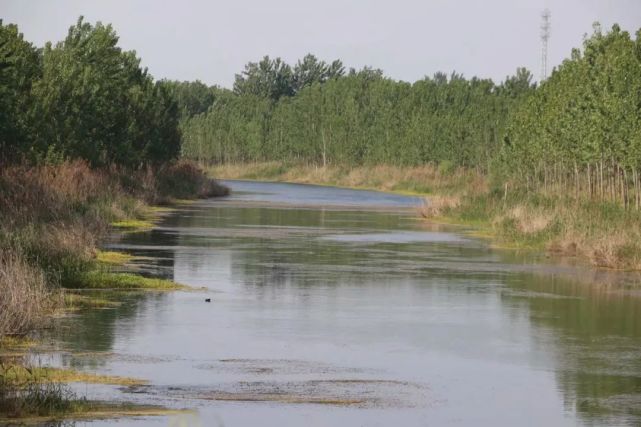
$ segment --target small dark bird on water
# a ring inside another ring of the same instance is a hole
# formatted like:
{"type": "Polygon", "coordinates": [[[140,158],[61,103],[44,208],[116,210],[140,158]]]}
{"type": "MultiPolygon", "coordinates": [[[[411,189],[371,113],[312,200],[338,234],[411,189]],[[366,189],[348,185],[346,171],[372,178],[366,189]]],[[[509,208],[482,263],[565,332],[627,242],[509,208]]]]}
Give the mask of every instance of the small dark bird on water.
{"type": "Polygon", "coordinates": [[[205,302],[209,302],[207,303],[211,302],[211,298],[207,298],[206,297],[205,302]]]}

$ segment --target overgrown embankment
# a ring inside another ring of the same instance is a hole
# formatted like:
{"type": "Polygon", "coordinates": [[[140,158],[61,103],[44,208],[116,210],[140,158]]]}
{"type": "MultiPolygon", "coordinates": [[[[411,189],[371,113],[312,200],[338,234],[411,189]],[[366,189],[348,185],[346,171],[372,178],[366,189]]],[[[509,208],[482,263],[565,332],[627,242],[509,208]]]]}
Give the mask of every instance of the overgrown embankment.
{"type": "MultiPolygon", "coordinates": [[[[133,276],[115,275],[99,270],[96,258],[98,241],[107,231],[110,223],[149,217],[149,203],[166,203],[175,198],[207,197],[226,194],[227,189],[208,178],[195,166],[187,162],[177,162],[160,168],[135,171],[115,168],[92,169],[86,162],[79,160],[54,165],[5,167],[0,174],[0,336],[24,334],[38,325],[46,315],[63,302],[56,292],[62,288],[95,287],[151,287],[149,280],[134,280],[133,276]]],[[[168,288],[164,282],[158,286],[168,288]]]]}
{"type": "MultiPolygon", "coordinates": [[[[76,160],[53,165],[24,166],[14,165],[0,169],[0,340],[7,336],[22,336],[44,325],[50,315],[63,309],[90,309],[112,305],[113,301],[96,300],[73,292],[76,288],[126,290],[177,290],[185,287],[167,280],[147,278],[133,274],[112,273],[108,265],[128,260],[123,254],[102,253],[97,250],[98,243],[112,224],[125,221],[149,221],[153,211],[149,204],[170,202],[176,198],[212,197],[227,194],[228,190],[211,179],[192,163],[182,161],[169,163],[161,167],[136,170],[113,167],[92,169],[86,161],[76,160]]],[[[0,355],[0,416],[42,416],[113,410],[120,411],[140,409],[88,402],[78,398],[61,384],[78,377],[69,372],[38,367],[23,368],[23,360],[4,360],[0,355]],[[17,383],[13,377],[18,372],[39,373],[38,378],[25,377],[17,383]]],[[[79,380],[102,380],[97,377],[85,376],[79,380]]],[[[0,342],[0,349],[6,350],[8,346],[4,340],[0,342]]],[[[102,377],[105,383],[114,380],[102,377]]]]}
{"type": "Polygon", "coordinates": [[[421,215],[430,220],[473,226],[479,234],[491,238],[498,246],[519,249],[543,250],[581,259],[595,266],[619,269],[641,269],[641,212],[616,203],[596,200],[586,194],[577,195],[572,191],[563,191],[559,188],[533,191],[513,190],[509,185],[492,183],[488,177],[473,171],[452,168],[447,165],[404,168],[392,166],[363,166],[352,168],[344,166],[318,167],[306,165],[294,165],[278,162],[234,164],[211,167],[209,172],[225,179],[251,179],[331,185],[426,195],[426,203],[421,209],[421,215]]]}
{"type": "Polygon", "coordinates": [[[508,192],[498,188],[484,193],[447,195],[431,198],[422,210],[423,217],[434,220],[444,219],[449,222],[468,224],[481,228],[481,234],[486,234],[501,246],[519,249],[537,249],[564,256],[576,257],[598,267],[631,270],[641,270],[641,213],[614,203],[574,197],[570,195],[539,192],[508,192]]]}

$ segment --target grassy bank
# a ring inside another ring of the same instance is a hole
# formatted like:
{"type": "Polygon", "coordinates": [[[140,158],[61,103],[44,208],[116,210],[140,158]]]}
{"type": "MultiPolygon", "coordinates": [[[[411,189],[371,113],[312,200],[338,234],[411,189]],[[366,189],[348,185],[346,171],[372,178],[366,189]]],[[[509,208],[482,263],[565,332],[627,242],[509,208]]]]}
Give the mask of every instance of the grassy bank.
{"type": "Polygon", "coordinates": [[[522,249],[544,250],[552,254],[573,257],[597,267],[626,270],[641,270],[641,215],[639,211],[625,208],[616,204],[568,196],[571,192],[563,194],[513,192],[497,189],[483,193],[462,195],[450,195],[435,197],[422,210],[423,216],[430,219],[475,225],[501,246],[522,249]]]}
{"type": "Polygon", "coordinates": [[[167,209],[152,208],[151,204],[168,204],[175,200],[225,195],[229,191],[208,177],[192,163],[179,161],[153,169],[135,170],[114,167],[92,168],[83,160],[35,166],[13,165],[0,169],[0,351],[0,407],[0,417],[58,416],[62,414],[104,413],[121,407],[78,399],[64,387],[63,383],[76,381],[115,384],[131,384],[133,380],[95,375],[45,367],[26,367],[18,352],[11,350],[11,337],[21,337],[46,324],[51,315],[67,310],[107,308],[119,305],[116,297],[104,298],[77,293],[80,289],[121,291],[178,290],[188,288],[168,280],[143,277],[139,275],[113,272],[112,268],[131,261],[131,257],[125,254],[98,251],[98,244],[113,224],[128,230],[152,227],[154,223],[167,209]]]}
{"type": "Polygon", "coordinates": [[[412,194],[426,194],[427,203],[420,210],[421,215],[431,221],[470,225],[477,229],[478,234],[489,237],[498,246],[518,249],[543,250],[577,258],[592,265],[605,268],[641,270],[641,213],[617,204],[594,200],[584,195],[576,195],[575,191],[558,188],[531,192],[515,190],[503,183],[493,184],[490,179],[475,172],[453,168],[446,164],[404,168],[389,166],[362,166],[353,168],[341,166],[321,167],[273,162],[259,163],[222,165],[209,168],[210,173],[224,179],[252,179],[333,185],[345,187],[372,189],[412,194]]]}
{"type": "Polygon", "coordinates": [[[303,164],[292,164],[280,162],[264,162],[260,163],[232,164],[213,166],[207,169],[211,176],[216,176],[222,179],[243,179],[318,184],[352,188],[369,189],[419,195],[443,193],[461,193],[467,191],[487,191],[486,180],[481,176],[473,172],[455,168],[448,163],[443,163],[438,166],[427,165],[403,168],[385,165],[352,167],[346,166],[327,166],[323,167],[303,164]]]}

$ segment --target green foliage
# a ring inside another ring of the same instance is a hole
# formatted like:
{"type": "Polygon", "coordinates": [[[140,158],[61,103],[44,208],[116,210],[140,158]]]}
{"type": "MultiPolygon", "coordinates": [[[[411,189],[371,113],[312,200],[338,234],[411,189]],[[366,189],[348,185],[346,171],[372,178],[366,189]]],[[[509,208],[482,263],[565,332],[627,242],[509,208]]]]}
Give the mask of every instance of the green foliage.
{"type": "Polygon", "coordinates": [[[0,18],[0,161],[8,161],[17,159],[25,152],[30,143],[33,136],[32,128],[32,118],[29,113],[32,107],[33,101],[31,94],[31,88],[35,80],[39,78],[41,71],[39,51],[30,43],[25,41],[22,34],[18,32],[17,26],[12,24],[4,25],[0,18]]]}
{"type": "Polygon", "coordinates": [[[605,35],[596,24],[594,34],[584,42],[583,51],[575,50],[540,88],[514,111],[497,166],[507,179],[532,189],[566,188],[576,193],[639,207],[641,185],[638,173],[641,161],[641,40],[637,37],[636,42],[616,25],[605,35]]]}
{"type": "Polygon", "coordinates": [[[292,80],[293,92],[298,93],[306,87],[313,85],[315,83],[323,83],[331,79],[339,78],[344,75],[344,66],[340,60],[336,60],[329,64],[319,60],[313,54],[307,54],[302,60],[297,63],[293,70],[292,80]]]}
{"type": "Polygon", "coordinates": [[[216,87],[210,87],[198,80],[191,82],[186,81],[180,82],[167,80],[163,80],[159,83],[165,87],[177,104],[181,119],[185,119],[206,112],[216,99],[222,90],[216,87]]]}
{"type": "Polygon", "coordinates": [[[239,77],[233,94],[228,93],[216,100],[208,112],[186,121],[182,128],[184,136],[183,155],[201,161],[223,162],[279,160],[320,164],[372,164],[417,165],[433,162],[449,162],[450,167],[465,166],[486,170],[500,148],[509,107],[533,88],[530,73],[522,69],[503,85],[475,78],[468,80],[457,74],[448,77],[441,74],[410,84],[385,78],[380,70],[365,68],[359,71],[351,70],[346,76],[339,61],[328,65],[309,54],[293,68],[294,90],[284,93],[268,83],[277,80],[274,76],[276,66],[266,57],[260,64],[249,64],[244,76],[239,77]]]}
{"type": "Polygon", "coordinates": [[[313,54],[308,54],[292,68],[280,58],[272,59],[266,55],[261,61],[248,63],[242,73],[236,75],[233,91],[240,96],[249,95],[277,101],[283,97],[295,95],[305,88],[317,83],[323,83],[343,76],[345,71],[343,64],[340,60],[336,60],[329,64],[316,58],[313,54]]]}
{"type": "Polygon", "coordinates": [[[292,81],[292,70],[290,66],[283,62],[281,58],[271,59],[266,55],[261,61],[256,63],[252,62],[248,63],[242,73],[235,75],[234,92],[239,95],[251,95],[271,99],[275,101],[284,96],[289,96],[293,94],[292,81]]]}
{"type": "Polygon", "coordinates": [[[616,25],[606,34],[595,24],[595,32],[540,86],[533,84],[532,74],[523,67],[499,85],[488,80],[439,73],[411,84],[386,78],[380,70],[370,68],[352,69],[345,75],[341,63],[335,63],[336,74],[328,72],[333,68],[309,54],[292,69],[279,59],[248,64],[244,74],[237,77],[234,93],[226,93],[206,112],[183,123],[184,141],[183,156],[216,163],[274,161],[320,165],[376,165],[412,166],[430,163],[442,166],[444,173],[456,167],[465,167],[489,174],[502,189],[553,192],[641,208],[641,30],[635,39],[616,25]],[[291,75],[293,85],[285,85],[291,75]]]}
{"type": "Polygon", "coordinates": [[[188,289],[187,287],[167,279],[149,278],[134,274],[122,273],[114,273],[106,271],[95,270],[86,273],[80,277],[77,281],[65,283],[65,286],[72,288],[95,289],[116,289],[120,290],[127,289],[168,290],[188,289]]]}
{"type": "Polygon", "coordinates": [[[170,91],[162,84],[155,83],[134,52],[123,51],[118,45],[118,37],[110,25],[86,23],[82,17],[69,30],[67,37],[54,45],[48,42],[41,53],[22,39],[15,25],[0,26],[0,160],[13,161],[26,156],[36,161],[57,162],[70,158],[84,158],[95,166],[114,164],[135,167],[150,163],[157,164],[176,158],[180,152],[179,111],[170,91]]]}

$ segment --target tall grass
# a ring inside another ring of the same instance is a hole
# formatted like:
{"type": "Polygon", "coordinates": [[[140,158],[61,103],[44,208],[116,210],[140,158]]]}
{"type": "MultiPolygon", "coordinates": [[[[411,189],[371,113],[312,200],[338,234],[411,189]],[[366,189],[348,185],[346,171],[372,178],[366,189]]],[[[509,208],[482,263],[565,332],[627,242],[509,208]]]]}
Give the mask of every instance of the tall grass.
{"type": "Polygon", "coordinates": [[[44,271],[36,266],[30,265],[19,255],[10,251],[3,251],[0,255],[0,337],[8,334],[17,335],[24,334],[36,327],[40,326],[53,307],[54,300],[51,292],[46,283],[44,271]]]}
{"type": "MultiPolygon", "coordinates": [[[[209,197],[226,194],[228,190],[209,178],[192,163],[181,161],[154,169],[150,168],[134,171],[112,167],[92,170],[86,162],[78,160],[39,166],[15,165],[0,167],[0,339],[7,336],[23,335],[41,326],[53,309],[69,300],[59,289],[63,287],[94,287],[107,282],[109,286],[121,288],[148,288],[177,289],[178,285],[165,281],[129,275],[112,275],[96,270],[97,245],[112,222],[143,218],[149,203],[168,202],[175,198],[209,197]]],[[[47,378],[31,378],[17,384],[15,368],[8,367],[0,361],[0,415],[12,417],[33,416],[48,416],[88,409],[87,402],[79,399],[65,386],[47,378]]],[[[19,366],[23,371],[30,372],[30,368],[19,366]]]]}
{"type": "Polygon", "coordinates": [[[366,165],[354,167],[339,165],[318,166],[307,164],[292,164],[272,161],[268,162],[241,164],[228,164],[213,166],[207,169],[211,175],[222,178],[235,179],[253,179],[334,185],[346,187],[364,188],[421,194],[446,194],[487,191],[487,180],[480,174],[474,171],[461,168],[455,168],[448,162],[411,167],[400,167],[388,165],[366,165]]]}
{"type": "Polygon", "coordinates": [[[45,416],[60,415],[72,412],[79,402],[77,396],[66,385],[43,378],[36,379],[30,378],[17,381],[10,371],[14,368],[25,369],[15,364],[6,368],[0,365],[0,413],[9,418],[16,418],[32,416],[45,416]]]}
{"type": "Polygon", "coordinates": [[[441,219],[483,227],[498,243],[508,247],[538,249],[565,256],[576,257],[594,266],[614,269],[641,270],[641,215],[638,211],[627,209],[620,205],[606,202],[590,201],[574,197],[572,193],[560,194],[548,194],[540,192],[515,191],[506,193],[503,189],[496,188],[490,191],[454,196],[455,202],[445,198],[429,198],[421,212],[428,220],[441,219]]]}
{"type": "Polygon", "coordinates": [[[142,218],[149,203],[169,202],[174,198],[190,198],[226,194],[227,189],[219,185],[193,164],[184,160],[154,169],[148,168],[135,171],[112,167],[93,170],[86,161],[77,160],[39,166],[13,165],[0,168],[0,337],[9,334],[23,334],[36,325],[49,308],[58,287],[76,283],[95,263],[97,243],[106,233],[111,222],[142,218]]]}

